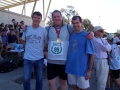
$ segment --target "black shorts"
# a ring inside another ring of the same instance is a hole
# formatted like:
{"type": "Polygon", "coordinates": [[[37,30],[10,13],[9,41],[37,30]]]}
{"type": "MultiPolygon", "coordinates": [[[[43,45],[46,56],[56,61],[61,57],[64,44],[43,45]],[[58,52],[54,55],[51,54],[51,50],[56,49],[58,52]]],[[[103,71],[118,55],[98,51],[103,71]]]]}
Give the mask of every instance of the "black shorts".
{"type": "Polygon", "coordinates": [[[61,65],[55,64],[47,63],[47,76],[48,80],[54,79],[55,77],[59,76],[59,78],[61,78],[63,80],[67,80],[67,74],[65,72],[65,65],[61,65]]]}
{"type": "Polygon", "coordinates": [[[112,71],[112,75],[114,79],[118,79],[119,77],[119,73],[120,69],[116,70],[113,70],[109,69],[112,71]]]}

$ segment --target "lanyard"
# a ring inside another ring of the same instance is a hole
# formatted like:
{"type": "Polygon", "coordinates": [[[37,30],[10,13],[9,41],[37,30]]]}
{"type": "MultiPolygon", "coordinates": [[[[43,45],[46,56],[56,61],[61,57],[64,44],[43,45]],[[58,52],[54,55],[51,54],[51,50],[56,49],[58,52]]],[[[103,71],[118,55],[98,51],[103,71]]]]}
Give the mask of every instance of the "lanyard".
{"type": "Polygon", "coordinates": [[[56,27],[54,27],[56,31],[57,37],[58,39],[60,36],[61,27],[59,31],[56,27]]]}

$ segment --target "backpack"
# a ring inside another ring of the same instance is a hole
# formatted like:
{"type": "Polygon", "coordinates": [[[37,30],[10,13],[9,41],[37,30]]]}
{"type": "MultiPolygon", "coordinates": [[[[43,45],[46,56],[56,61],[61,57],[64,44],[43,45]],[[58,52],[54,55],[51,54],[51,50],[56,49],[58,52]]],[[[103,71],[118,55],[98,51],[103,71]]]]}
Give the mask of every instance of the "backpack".
{"type": "Polygon", "coordinates": [[[0,64],[0,72],[3,73],[11,71],[14,69],[13,66],[13,60],[8,60],[10,61],[6,61],[0,64]]]}
{"type": "MultiPolygon", "coordinates": [[[[67,24],[67,29],[69,33],[70,37],[71,36],[70,29],[69,31],[68,25],[70,24],[67,24]]],[[[47,30],[49,34],[49,31],[52,26],[49,26],[48,30],[47,30]]]]}

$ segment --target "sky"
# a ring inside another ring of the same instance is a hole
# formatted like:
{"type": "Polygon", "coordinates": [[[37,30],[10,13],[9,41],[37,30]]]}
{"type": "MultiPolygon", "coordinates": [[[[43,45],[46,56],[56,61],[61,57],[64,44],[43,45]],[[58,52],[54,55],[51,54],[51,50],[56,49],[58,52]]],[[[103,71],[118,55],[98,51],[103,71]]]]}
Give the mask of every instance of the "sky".
{"type": "MultiPolygon", "coordinates": [[[[117,31],[117,29],[120,29],[120,0],[51,0],[51,4],[50,7],[49,12],[51,12],[57,9],[58,10],[62,9],[60,8],[65,8],[69,5],[72,5],[74,8],[79,14],[83,19],[86,18],[87,18],[92,22],[93,26],[98,26],[98,25],[102,26],[105,30],[106,31],[110,33],[113,33],[117,31]]],[[[35,10],[36,11],[40,11],[42,13],[43,11],[42,0],[39,0],[37,3],[35,10]]],[[[33,3],[29,3],[31,4],[26,5],[26,15],[30,16],[32,11],[33,3]]],[[[20,7],[17,7],[9,9],[11,11],[13,11],[21,14],[22,10],[22,6],[18,6],[20,7]]],[[[45,0],[45,11],[47,10],[47,6],[49,2],[49,0],[45,0]]],[[[49,13],[48,14],[49,16],[49,13]]]]}

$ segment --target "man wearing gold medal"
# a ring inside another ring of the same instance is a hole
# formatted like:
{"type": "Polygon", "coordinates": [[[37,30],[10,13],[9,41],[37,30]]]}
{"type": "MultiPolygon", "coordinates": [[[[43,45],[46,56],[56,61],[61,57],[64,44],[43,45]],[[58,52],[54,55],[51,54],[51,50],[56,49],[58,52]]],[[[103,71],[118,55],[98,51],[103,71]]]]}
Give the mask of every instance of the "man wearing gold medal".
{"type": "MultiPolygon", "coordinates": [[[[46,27],[46,29],[48,33],[48,45],[49,46],[45,46],[45,51],[49,50],[48,51],[48,56],[45,57],[48,57],[47,70],[47,76],[50,90],[57,90],[56,82],[56,78],[57,76],[59,77],[60,89],[61,90],[68,90],[67,78],[67,74],[65,72],[65,65],[67,58],[67,54],[69,42],[69,38],[72,33],[74,30],[74,29],[71,25],[67,24],[64,24],[62,19],[62,15],[60,11],[56,10],[52,12],[52,16],[53,24],[55,25],[46,27]],[[48,50],[47,48],[48,47],[48,50]]],[[[91,32],[87,37],[88,39],[92,39],[94,36],[91,32]]]]}

